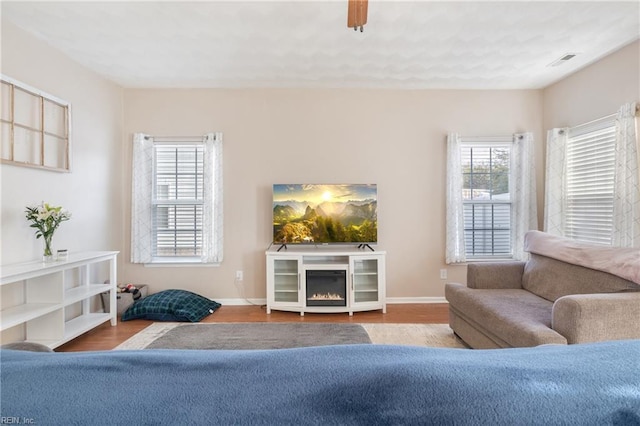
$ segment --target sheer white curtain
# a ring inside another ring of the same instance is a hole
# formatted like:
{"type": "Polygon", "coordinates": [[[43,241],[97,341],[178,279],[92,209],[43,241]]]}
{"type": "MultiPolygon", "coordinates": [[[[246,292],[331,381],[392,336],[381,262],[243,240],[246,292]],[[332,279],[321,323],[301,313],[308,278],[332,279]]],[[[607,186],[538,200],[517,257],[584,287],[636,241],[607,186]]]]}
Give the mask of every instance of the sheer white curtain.
{"type": "Polygon", "coordinates": [[[640,201],[638,145],[636,130],[636,103],[629,103],[622,106],[618,111],[615,122],[616,145],[615,149],[616,155],[616,163],[614,181],[614,195],[613,222],[614,234],[612,240],[613,246],[622,247],[640,247],[640,201]]]}
{"type": "Polygon", "coordinates": [[[151,194],[153,170],[153,138],[141,133],[135,133],[133,139],[132,177],[131,226],[131,263],[149,263],[152,259],[152,238],[153,234],[152,225],[152,203],[151,194]]]}
{"type": "Polygon", "coordinates": [[[218,263],[223,261],[223,205],[222,188],[223,184],[222,179],[222,132],[206,134],[204,138],[204,166],[205,170],[213,170],[213,173],[205,173],[204,178],[204,186],[205,190],[203,198],[204,203],[203,228],[203,234],[202,261],[206,263],[218,263]]]}
{"type": "MultiPolygon", "coordinates": [[[[511,246],[514,260],[524,260],[529,255],[523,251],[525,233],[530,230],[538,229],[533,137],[532,133],[514,134],[511,150],[510,179],[510,191],[512,207],[511,212],[511,246]]],[[[464,227],[463,184],[461,154],[461,137],[455,133],[449,133],[447,141],[447,179],[446,202],[446,264],[466,262],[464,227]]]]}
{"type": "MultiPolygon", "coordinates": [[[[639,154],[636,123],[636,103],[627,103],[620,108],[615,119],[615,157],[614,178],[613,229],[611,237],[611,245],[619,247],[640,247],[640,187],[639,154]]],[[[553,129],[548,132],[547,147],[545,208],[545,219],[544,228],[546,232],[558,235],[565,235],[565,224],[566,208],[565,204],[566,174],[566,160],[568,129],[553,129]]]]}
{"type": "Polygon", "coordinates": [[[548,131],[547,137],[546,160],[545,197],[544,224],[544,230],[549,233],[555,235],[564,236],[564,208],[565,190],[566,162],[566,155],[568,132],[568,128],[556,128],[548,131]]]}
{"type": "MultiPolygon", "coordinates": [[[[139,133],[134,135],[133,144],[132,179],[131,248],[131,263],[153,263],[153,236],[152,203],[154,141],[152,137],[139,133]]],[[[218,263],[223,261],[223,243],[222,144],[222,133],[210,133],[203,136],[204,152],[204,166],[203,220],[202,263],[218,263]]]]}
{"type": "Polygon", "coordinates": [[[447,173],[446,210],[446,264],[466,262],[464,235],[464,215],[462,193],[463,183],[461,157],[461,143],[460,136],[455,133],[449,133],[447,141],[447,173]]]}
{"type": "Polygon", "coordinates": [[[514,141],[512,146],[510,180],[512,202],[511,219],[511,236],[513,255],[514,260],[526,260],[529,254],[524,251],[524,237],[527,231],[538,230],[535,162],[533,134],[528,132],[514,135],[514,141]]]}

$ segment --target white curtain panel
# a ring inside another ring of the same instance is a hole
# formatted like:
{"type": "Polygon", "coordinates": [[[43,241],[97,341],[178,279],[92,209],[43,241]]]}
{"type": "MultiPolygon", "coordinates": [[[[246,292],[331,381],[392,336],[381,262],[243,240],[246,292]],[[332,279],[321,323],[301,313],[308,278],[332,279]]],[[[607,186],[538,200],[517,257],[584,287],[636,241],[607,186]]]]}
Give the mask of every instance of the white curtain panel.
{"type": "Polygon", "coordinates": [[[223,203],[222,188],[223,184],[222,179],[223,175],[222,170],[222,133],[217,133],[209,133],[204,136],[204,166],[205,170],[213,170],[213,173],[205,173],[204,178],[204,186],[205,190],[203,199],[204,201],[203,234],[202,263],[220,263],[223,259],[223,203]]]}
{"type": "Polygon", "coordinates": [[[151,195],[153,168],[153,138],[138,132],[133,137],[132,180],[131,225],[131,263],[149,263],[152,259],[152,238],[151,195]]]}
{"type": "Polygon", "coordinates": [[[638,142],[636,130],[636,103],[629,103],[622,106],[618,111],[615,122],[616,146],[616,163],[614,181],[614,198],[613,221],[614,233],[612,241],[614,246],[621,247],[640,247],[640,198],[638,152],[638,142]]]}
{"type": "Polygon", "coordinates": [[[564,214],[565,184],[564,180],[566,175],[566,155],[568,132],[568,128],[555,128],[548,131],[546,153],[545,192],[544,225],[544,231],[553,235],[564,236],[564,214]]]}
{"type": "Polygon", "coordinates": [[[535,163],[533,133],[528,132],[514,135],[514,141],[512,146],[510,183],[512,187],[510,191],[512,195],[511,232],[513,255],[514,260],[528,260],[528,253],[524,251],[524,235],[531,230],[538,230],[535,163]]]}
{"type": "Polygon", "coordinates": [[[463,188],[461,157],[461,143],[460,136],[455,133],[449,133],[447,141],[447,180],[446,203],[446,264],[466,262],[464,235],[464,218],[462,194],[462,186],[463,188]]]}

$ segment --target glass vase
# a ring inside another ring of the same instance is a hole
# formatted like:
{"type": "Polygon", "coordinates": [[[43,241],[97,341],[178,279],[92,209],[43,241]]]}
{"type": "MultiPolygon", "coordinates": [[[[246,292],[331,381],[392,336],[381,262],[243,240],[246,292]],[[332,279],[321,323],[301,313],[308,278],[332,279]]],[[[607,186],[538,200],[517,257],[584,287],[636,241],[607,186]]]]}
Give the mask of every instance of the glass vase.
{"type": "Polygon", "coordinates": [[[44,243],[43,260],[44,263],[53,262],[54,260],[53,253],[51,248],[52,242],[52,236],[54,235],[50,235],[46,236],[43,236],[44,243]]]}

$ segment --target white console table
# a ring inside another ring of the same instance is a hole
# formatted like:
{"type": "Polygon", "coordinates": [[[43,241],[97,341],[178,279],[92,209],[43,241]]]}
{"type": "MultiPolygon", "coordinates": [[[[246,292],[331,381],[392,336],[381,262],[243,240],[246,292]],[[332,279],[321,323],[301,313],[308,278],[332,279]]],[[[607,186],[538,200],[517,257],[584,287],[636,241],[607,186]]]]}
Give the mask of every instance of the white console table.
{"type": "Polygon", "coordinates": [[[5,332],[14,327],[25,327],[22,332],[25,340],[39,343],[55,348],[107,321],[111,321],[113,327],[117,324],[116,300],[117,266],[117,251],[88,252],[70,253],[67,260],[47,263],[36,261],[2,266],[0,282],[3,298],[0,314],[0,328],[3,333],[3,344],[5,332]],[[110,307],[108,313],[101,310],[92,310],[91,302],[93,298],[103,292],[110,292],[110,307]],[[108,268],[108,284],[92,282],[92,269],[97,267],[108,268]]]}
{"type": "Polygon", "coordinates": [[[319,246],[318,248],[298,248],[279,251],[273,249],[266,251],[267,269],[267,313],[271,314],[271,310],[279,310],[299,312],[303,316],[305,312],[316,313],[333,313],[348,312],[350,316],[356,311],[381,310],[386,314],[385,289],[385,251],[370,252],[359,249],[327,249],[319,246]],[[319,306],[323,301],[310,303],[312,294],[307,294],[307,277],[313,277],[309,272],[328,271],[345,279],[344,301],[340,301],[340,306],[331,305],[319,306]]]}

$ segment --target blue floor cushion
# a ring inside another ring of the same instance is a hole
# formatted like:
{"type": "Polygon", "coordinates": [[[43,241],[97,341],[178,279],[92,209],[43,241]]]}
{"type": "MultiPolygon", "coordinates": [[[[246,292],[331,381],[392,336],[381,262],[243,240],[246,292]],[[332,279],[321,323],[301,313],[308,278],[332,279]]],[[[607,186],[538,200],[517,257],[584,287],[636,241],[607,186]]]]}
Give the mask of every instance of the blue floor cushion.
{"type": "Polygon", "coordinates": [[[198,322],[215,311],[221,304],[195,293],[184,290],[172,289],[158,292],[136,302],[126,310],[122,317],[122,321],[126,321],[136,319],[145,319],[157,321],[198,322]]]}

